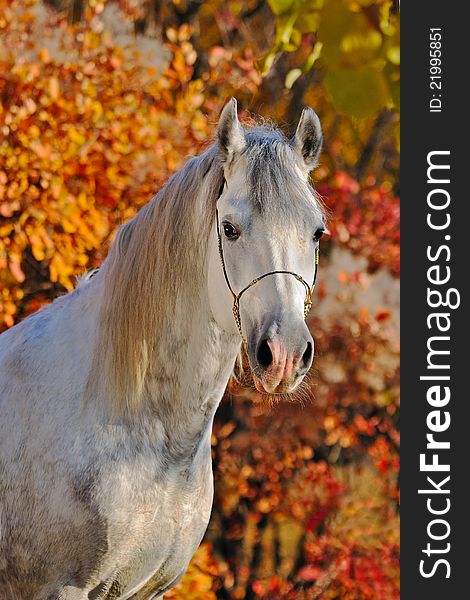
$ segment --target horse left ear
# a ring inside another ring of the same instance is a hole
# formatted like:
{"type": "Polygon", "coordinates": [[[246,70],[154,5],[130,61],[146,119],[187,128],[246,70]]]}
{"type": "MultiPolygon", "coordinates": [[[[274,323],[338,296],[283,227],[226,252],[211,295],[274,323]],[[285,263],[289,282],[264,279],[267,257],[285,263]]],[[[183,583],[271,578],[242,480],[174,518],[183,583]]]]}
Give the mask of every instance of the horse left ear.
{"type": "Polygon", "coordinates": [[[295,149],[302,158],[308,173],[318,165],[318,160],[323,144],[323,135],[319,118],[313,109],[307,107],[303,109],[297,128],[296,133],[290,141],[290,145],[295,149]]]}
{"type": "Polygon", "coordinates": [[[245,147],[245,140],[244,133],[237,116],[237,103],[236,99],[232,97],[230,101],[225,106],[220,116],[217,129],[217,134],[219,149],[221,154],[222,162],[230,162],[235,155],[241,153],[245,147]]]}

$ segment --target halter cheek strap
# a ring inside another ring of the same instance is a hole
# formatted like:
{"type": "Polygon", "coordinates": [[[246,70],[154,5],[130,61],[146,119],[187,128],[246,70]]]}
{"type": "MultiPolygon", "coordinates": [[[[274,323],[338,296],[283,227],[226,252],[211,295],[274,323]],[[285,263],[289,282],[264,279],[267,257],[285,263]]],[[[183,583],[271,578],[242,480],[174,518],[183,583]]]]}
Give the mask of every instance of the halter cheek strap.
{"type": "MultiPolygon", "coordinates": [[[[286,270],[275,270],[259,276],[250,281],[240,292],[236,293],[232,287],[228,276],[224,257],[218,210],[216,206],[216,221],[219,255],[224,276],[228,288],[231,293],[233,301],[232,310],[235,322],[243,342],[247,343],[242,333],[240,309],[240,298],[247,290],[263,279],[271,275],[280,274],[286,274],[291,275],[304,285],[306,293],[304,304],[304,319],[308,314],[312,304],[312,298],[315,287],[319,261],[319,245],[316,245],[314,259],[314,272],[313,281],[311,286],[304,280],[302,276],[294,272],[286,270]]],[[[224,180],[219,193],[219,197],[221,196],[226,182],[224,180]]]]}

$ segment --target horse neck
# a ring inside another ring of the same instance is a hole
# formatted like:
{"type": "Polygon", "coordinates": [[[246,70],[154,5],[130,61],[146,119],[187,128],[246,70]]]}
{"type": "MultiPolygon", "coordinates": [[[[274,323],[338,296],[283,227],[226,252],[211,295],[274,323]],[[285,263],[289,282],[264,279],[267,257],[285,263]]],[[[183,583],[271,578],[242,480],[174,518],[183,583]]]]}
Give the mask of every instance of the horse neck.
{"type": "MultiPolygon", "coordinates": [[[[207,276],[207,250],[206,258],[195,262],[193,269],[187,271],[192,274],[172,290],[171,300],[159,321],[158,331],[152,335],[152,349],[150,361],[146,370],[142,397],[130,420],[135,434],[166,438],[166,448],[173,458],[192,456],[195,448],[209,428],[230,376],[240,345],[239,336],[225,333],[215,322],[209,304],[207,276]]],[[[96,288],[96,298],[103,298],[105,291],[105,280],[99,274],[87,284],[96,288]]],[[[98,396],[98,403],[111,402],[112,394],[105,394],[104,398],[98,396]]],[[[216,241],[210,235],[206,246],[216,241]]],[[[151,293],[144,288],[139,293],[151,293]]],[[[171,268],[178,269],[178,263],[171,268]]]]}
{"type": "Polygon", "coordinates": [[[207,294],[203,294],[190,315],[185,306],[175,307],[175,319],[161,338],[155,364],[149,371],[144,405],[150,409],[147,413],[151,419],[157,419],[163,427],[168,443],[168,448],[174,455],[191,456],[203,434],[209,428],[230,376],[239,348],[240,342],[238,336],[226,335],[213,320],[207,301],[207,294]]]}

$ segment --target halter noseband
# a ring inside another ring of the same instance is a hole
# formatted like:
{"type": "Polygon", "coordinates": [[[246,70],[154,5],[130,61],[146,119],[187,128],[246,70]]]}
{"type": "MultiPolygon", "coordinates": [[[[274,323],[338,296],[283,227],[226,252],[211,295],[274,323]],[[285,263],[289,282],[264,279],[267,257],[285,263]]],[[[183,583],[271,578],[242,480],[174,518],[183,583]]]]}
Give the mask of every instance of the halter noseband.
{"type": "MultiPolygon", "coordinates": [[[[310,310],[312,303],[312,298],[315,287],[319,261],[319,245],[315,247],[314,272],[313,281],[311,286],[306,282],[302,276],[294,272],[286,270],[276,270],[268,272],[251,280],[238,294],[234,292],[227,273],[222,244],[222,237],[220,231],[219,216],[216,204],[216,221],[219,255],[226,283],[228,288],[231,293],[233,301],[232,311],[234,319],[243,342],[247,343],[242,332],[240,310],[240,298],[247,290],[263,279],[271,275],[280,274],[287,274],[291,275],[304,285],[306,292],[306,297],[304,301],[304,318],[306,318],[310,310]]],[[[218,199],[222,194],[226,183],[225,178],[219,192],[218,199]]]]}

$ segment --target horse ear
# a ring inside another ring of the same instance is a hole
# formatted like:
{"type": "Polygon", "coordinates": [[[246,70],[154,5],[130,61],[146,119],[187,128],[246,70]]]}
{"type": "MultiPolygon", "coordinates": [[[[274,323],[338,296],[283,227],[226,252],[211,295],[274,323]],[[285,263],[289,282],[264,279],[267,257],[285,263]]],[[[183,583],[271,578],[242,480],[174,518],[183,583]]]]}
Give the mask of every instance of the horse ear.
{"type": "Polygon", "coordinates": [[[307,107],[303,109],[297,128],[296,133],[290,141],[290,145],[295,149],[302,158],[308,173],[318,165],[318,160],[323,144],[323,136],[319,118],[313,109],[307,107]]]}
{"type": "Polygon", "coordinates": [[[225,106],[220,116],[217,129],[217,135],[219,148],[223,162],[227,162],[231,160],[233,156],[243,151],[245,144],[244,132],[239,122],[237,114],[237,103],[236,99],[232,97],[230,101],[225,106]]]}

